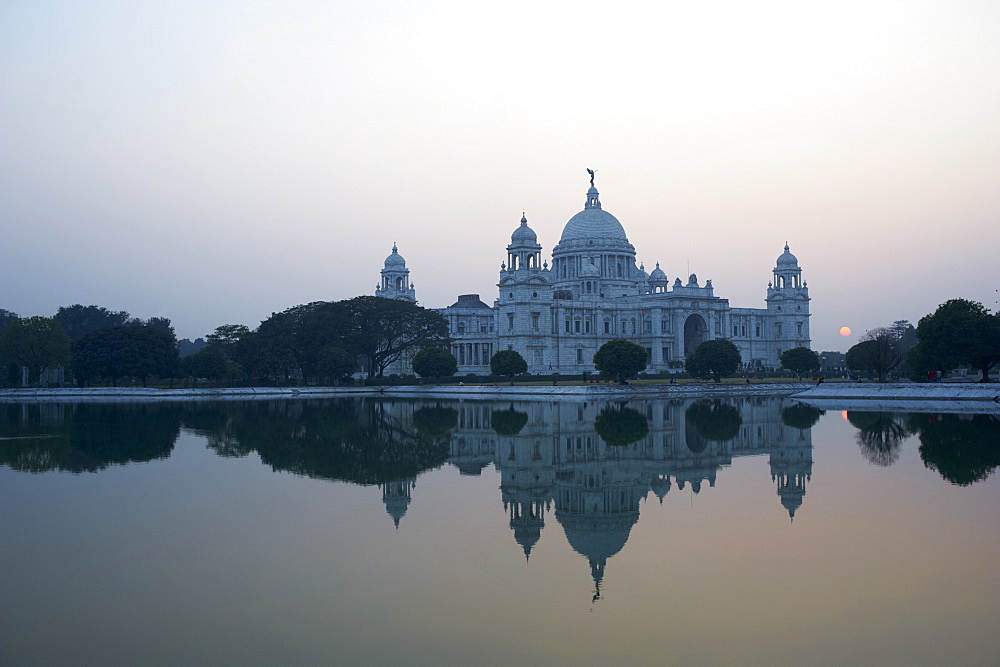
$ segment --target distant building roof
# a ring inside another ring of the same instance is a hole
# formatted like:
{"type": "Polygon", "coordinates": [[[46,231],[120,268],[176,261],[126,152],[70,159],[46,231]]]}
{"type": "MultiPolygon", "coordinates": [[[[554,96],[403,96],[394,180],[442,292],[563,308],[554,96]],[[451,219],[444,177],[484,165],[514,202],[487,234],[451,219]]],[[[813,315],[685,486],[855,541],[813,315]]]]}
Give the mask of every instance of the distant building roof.
{"type": "Polygon", "coordinates": [[[450,308],[464,308],[479,309],[492,310],[492,308],[481,300],[479,294],[458,295],[458,301],[448,307],[450,308]]]}

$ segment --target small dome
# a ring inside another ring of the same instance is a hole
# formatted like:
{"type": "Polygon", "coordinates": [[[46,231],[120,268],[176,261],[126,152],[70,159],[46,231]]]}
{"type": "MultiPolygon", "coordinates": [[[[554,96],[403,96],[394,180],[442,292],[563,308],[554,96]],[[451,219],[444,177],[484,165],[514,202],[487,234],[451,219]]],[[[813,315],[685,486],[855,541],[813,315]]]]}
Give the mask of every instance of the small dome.
{"type": "Polygon", "coordinates": [[[649,275],[645,272],[644,265],[640,264],[637,274],[637,279],[641,282],[647,281],[649,279],[649,275]]]}
{"type": "Polygon", "coordinates": [[[405,260],[398,252],[396,244],[394,243],[391,254],[386,259],[384,264],[386,268],[394,267],[405,268],[405,260]]]}
{"type": "Polygon", "coordinates": [[[537,243],[537,234],[528,226],[526,217],[522,215],[520,225],[513,233],[511,237],[511,245],[518,245],[527,244],[536,245],[537,243]]]}
{"type": "Polygon", "coordinates": [[[667,277],[665,273],[661,269],[659,264],[657,261],[656,268],[650,273],[649,278],[652,281],[667,281],[667,277]]]}
{"type": "Polygon", "coordinates": [[[776,262],[777,266],[797,266],[797,258],[789,251],[789,247],[786,241],[783,254],[778,257],[776,262]]]}

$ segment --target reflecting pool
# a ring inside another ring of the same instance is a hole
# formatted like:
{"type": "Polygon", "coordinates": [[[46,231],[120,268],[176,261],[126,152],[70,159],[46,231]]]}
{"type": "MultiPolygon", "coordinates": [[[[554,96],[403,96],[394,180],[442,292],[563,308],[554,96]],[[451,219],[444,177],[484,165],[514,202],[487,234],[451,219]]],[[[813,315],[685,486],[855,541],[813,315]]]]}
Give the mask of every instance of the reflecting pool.
{"type": "Polygon", "coordinates": [[[1000,416],[993,414],[912,414],[821,411],[785,398],[587,402],[330,399],[169,403],[0,403],[0,657],[3,663],[484,663],[838,663],[993,664],[1000,649],[1000,475],[1000,416]]]}

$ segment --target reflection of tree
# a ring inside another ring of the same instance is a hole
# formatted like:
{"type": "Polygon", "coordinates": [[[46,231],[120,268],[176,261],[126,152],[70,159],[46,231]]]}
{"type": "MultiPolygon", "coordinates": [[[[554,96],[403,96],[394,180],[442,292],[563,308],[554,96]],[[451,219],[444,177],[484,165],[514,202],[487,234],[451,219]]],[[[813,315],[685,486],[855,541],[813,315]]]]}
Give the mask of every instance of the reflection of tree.
{"type": "Polygon", "coordinates": [[[420,408],[414,412],[413,417],[414,424],[418,432],[425,437],[434,438],[441,438],[457,425],[457,413],[456,409],[437,406],[420,408]]]}
{"type": "Polygon", "coordinates": [[[822,413],[819,409],[801,403],[797,403],[783,409],[781,413],[781,419],[784,425],[801,430],[811,429],[818,421],[822,413]]]}
{"type": "Polygon", "coordinates": [[[233,415],[240,413],[244,404],[226,401],[215,402],[203,401],[195,401],[185,405],[185,410],[183,418],[183,425],[187,428],[206,438],[208,448],[213,450],[220,456],[226,458],[238,458],[247,456],[253,451],[243,446],[232,432],[233,415]]]}
{"type": "Polygon", "coordinates": [[[0,408],[0,465],[5,465],[16,471],[38,473],[57,469],[60,461],[65,457],[70,447],[68,422],[64,421],[66,406],[56,406],[58,418],[43,419],[39,405],[11,404],[2,404],[0,408]]]}
{"type": "Polygon", "coordinates": [[[712,441],[725,442],[733,439],[737,436],[742,425],[742,419],[738,409],[717,399],[712,400],[706,399],[695,402],[689,406],[685,413],[685,420],[689,426],[693,426],[697,435],[706,440],[712,441]]]}
{"type": "MultiPolygon", "coordinates": [[[[247,403],[234,413],[216,442],[226,445],[225,452],[257,452],[263,462],[275,469],[315,478],[344,480],[359,484],[378,484],[415,476],[423,471],[443,464],[449,453],[448,439],[419,434],[414,426],[394,417],[382,402],[338,401],[280,401],[247,403]]],[[[433,429],[440,427],[443,421],[455,418],[442,413],[431,412],[420,418],[433,429]]],[[[447,408],[424,408],[428,410],[454,411],[447,408]]]]}
{"type": "Polygon", "coordinates": [[[645,416],[636,410],[620,405],[616,407],[606,406],[597,416],[594,423],[595,432],[610,446],[624,446],[645,438],[649,431],[648,422],[645,416]]]}
{"type": "Polygon", "coordinates": [[[866,460],[875,465],[887,467],[898,461],[900,444],[909,434],[907,427],[894,413],[878,412],[848,412],[848,420],[854,427],[858,429],[857,440],[862,453],[866,460]]]}
{"type": "Polygon", "coordinates": [[[491,412],[490,419],[490,423],[493,430],[500,436],[514,436],[518,434],[528,422],[528,416],[525,412],[516,411],[512,405],[508,410],[495,410],[491,412]]]}
{"type": "Polygon", "coordinates": [[[908,422],[911,429],[919,434],[921,444],[919,450],[921,458],[927,468],[937,471],[944,479],[956,485],[967,486],[986,479],[1000,463],[1000,419],[993,415],[979,414],[970,416],[958,415],[934,415],[919,414],[911,415],[908,422]]]}
{"type": "Polygon", "coordinates": [[[19,417],[9,409],[4,410],[4,434],[12,425],[15,432],[26,434],[37,431],[36,437],[22,438],[3,442],[0,448],[0,460],[16,469],[33,472],[60,470],[72,472],[96,472],[109,466],[163,459],[170,456],[180,429],[181,407],[170,404],[128,404],[111,403],[64,406],[58,418],[48,424],[32,422],[35,411],[14,405],[19,417]]]}

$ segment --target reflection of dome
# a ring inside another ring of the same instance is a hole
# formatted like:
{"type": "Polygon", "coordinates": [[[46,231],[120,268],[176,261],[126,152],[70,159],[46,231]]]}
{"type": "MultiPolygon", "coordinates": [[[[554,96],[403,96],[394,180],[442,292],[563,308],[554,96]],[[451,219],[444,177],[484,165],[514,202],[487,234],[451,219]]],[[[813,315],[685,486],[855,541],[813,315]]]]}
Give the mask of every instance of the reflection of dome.
{"type": "Polygon", "coordinates": [[[575,551],[588,559],[595,586],[594,602],[601,598],[600,588],[607,560],[619,552],[625,545],[629,537],[631,528],[638,520],[638,510],[619,513],[612,515],[600,514],[570,513],[556,509],[556,519],[562,525],[568,542],[575,551]]]}
{"type": "Polygon", "coordinates": [[[600,239],[615,239],[628,243],[624,229],[619,221],[612,215],[601,208],[596,188],[592,187],[587,192],[588,200],[585,209],[572,217],[564,227],[560,241],[600,239]]]}
{"type": "Polygon", "coordinates": [[[576,552],[592,560],[603,560],[615,555],[624,547],[629,537],[631,528],[638,519],[638,512],[612,516],[600,516],[567,514],[557,511],[556,517],[564,529],[568,542],[576,552]]]}
{"type": "Polygon", "coordinates": [[[531,550],[540,539],[541,525],[533,525],[531,526],[519,526],[514,529],[514,536],[516,541],[523,549],[526,559],[530,557],[531,550]]]}
{"type": "Polygon", "coordinates": [[[786,243],[784,247],[784,252],[780,255],[776,261],[777,266],[797,266],[797,259],[794,255],[790,253],[788,244],[786,243]]]}
{"type": "Polygon", "coordinates": [[[527,224],[527,220],[525,216],[522,216],[521,223],[519,227],[514,231],[511,237],[511,245],[531,244],[532,245],[537,244],[537,235],[527,224]]]}
{"type": "Polygon", "coordinates": [[[400,521],[406,513],[411,500],[411,496],[412,490],[415,486],[415,478],[410,477],[381,484],[383,499],[387,512],[392,518],[396,528],[398,529],[400,521]]]}
{"type": "Polygon", "coordinates": [[[651,489],[662,504],[664,498],[671,488],[671,483],[668,475],[662,474],[654,476],[654,477],[650,484],[651,489]]]}
{"type": "Polygon", "coordinates": [[[394,267],[405,268],[405,260],[398,252],[396,244],[394,243],[391,254],[386,259],[384,264],[386,268],[394,267]]]}

